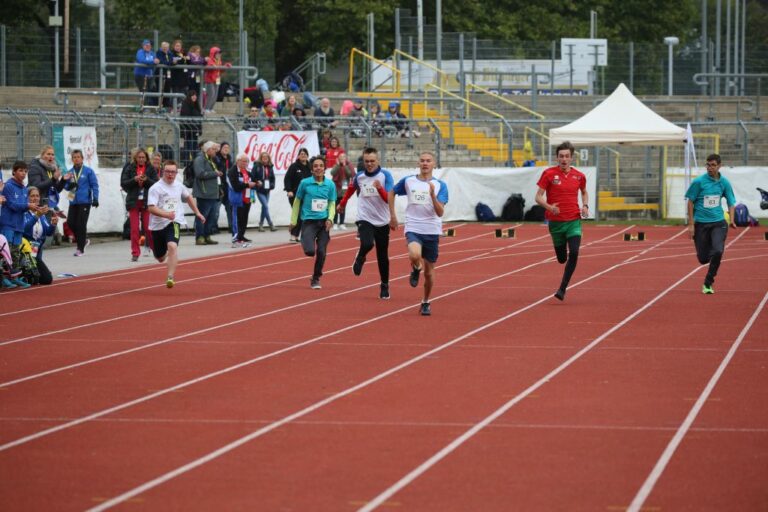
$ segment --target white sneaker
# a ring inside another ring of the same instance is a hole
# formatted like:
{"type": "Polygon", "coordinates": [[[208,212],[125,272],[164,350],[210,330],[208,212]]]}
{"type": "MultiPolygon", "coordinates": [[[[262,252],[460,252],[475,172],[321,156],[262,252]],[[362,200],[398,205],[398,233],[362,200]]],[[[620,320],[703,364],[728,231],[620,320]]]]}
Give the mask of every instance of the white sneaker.
{"type": "Polygon", "coordinates": [[[338,225],[335,224],[332,226],[332,230],[337,230],[339,229],[338,225]]]}
{"type": "Polygon", "coordinates": [[[344,224],[340,224],[339,227],[339,229],[343,230],[347,230],[348,229],[346,225],[344,224]]]}

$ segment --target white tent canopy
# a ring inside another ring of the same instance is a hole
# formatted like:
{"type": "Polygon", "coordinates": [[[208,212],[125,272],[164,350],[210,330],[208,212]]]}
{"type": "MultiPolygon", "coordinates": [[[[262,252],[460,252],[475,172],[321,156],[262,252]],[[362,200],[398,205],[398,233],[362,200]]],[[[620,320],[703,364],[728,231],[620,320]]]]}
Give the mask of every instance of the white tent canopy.
{"type": "Polygon", "coordinates": [[[615,144],[638,145],[650,145],[683,144],[686,138],[686,130],[671,123],[654,112],[634,96],[624,84],[620,84],[611,95],[585,115],[570,124],[550,130],[550,145],[558,145],[567,140],[577,146],[590,145],[611,145],[615,144]]]}

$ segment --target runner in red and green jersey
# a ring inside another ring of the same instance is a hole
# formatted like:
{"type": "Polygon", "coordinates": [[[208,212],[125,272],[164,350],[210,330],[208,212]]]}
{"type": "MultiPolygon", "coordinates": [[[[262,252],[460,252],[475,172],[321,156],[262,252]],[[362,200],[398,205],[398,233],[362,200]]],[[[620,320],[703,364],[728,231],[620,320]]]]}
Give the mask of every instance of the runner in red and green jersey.
{"type": "Polygon", "coordinates": [[[581,218],[589,216],[587,187],[585,174],[570,166],[575,148],[570,142],[564,142],[557,147],[558,165],[547,169],[543,172],[537,184],[536,202],[546,209],[546,215],[558,262],[565,265],[563,277],[559,288],[554,295],[558,300],[563,300],[569,282],[576,267],[582,234],[581,218]],[[579,209],[578,192],[581,192],[582,205],[579,209]]]}

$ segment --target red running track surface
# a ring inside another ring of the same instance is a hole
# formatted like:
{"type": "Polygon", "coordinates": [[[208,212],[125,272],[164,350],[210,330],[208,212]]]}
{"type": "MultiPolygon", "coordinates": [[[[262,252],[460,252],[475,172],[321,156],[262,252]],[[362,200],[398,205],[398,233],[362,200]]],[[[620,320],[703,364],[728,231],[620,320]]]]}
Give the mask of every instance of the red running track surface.
{"type": "Polygon", "coordinates": [[[311,263],[296,246],[280,246],[182,263],[173,290],[163,288],[163,267],[82,278],[56,286],[3,294],[0,318],[0,493],[4,510],[70,510],[118,508],[133,510],[353,510],[357,509],[442,510],[763,510],[768,502],[768,381],[767,246],[758,230],[733,230],[712,297],[699,293],[704,274],[682,227],[645,227],[646,242],[623,242],[628,227],[587,225],[577,270],[564,303],[550,297],[562,277],[544,226],[521,226],[515,240],[494,238],[495,226],[467,225],[441,242],[431,318],[417,315],[421,291],[407,285],[408,265],[401,233],[392,236],[392,300],[378,300],[378,275],[373,252],[359,278],[349,270],[358,244],[351,235],[333,237],[321,291],[308,288],[311,263]]]}

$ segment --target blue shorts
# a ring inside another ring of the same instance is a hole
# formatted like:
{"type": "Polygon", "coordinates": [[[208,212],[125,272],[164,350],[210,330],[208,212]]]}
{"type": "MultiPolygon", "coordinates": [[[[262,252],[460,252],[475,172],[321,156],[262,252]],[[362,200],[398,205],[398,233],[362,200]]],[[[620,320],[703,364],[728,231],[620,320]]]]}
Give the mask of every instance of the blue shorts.
{"type": "Polygon", "coordinates": [[[167,253],[168,243],[173,242],[178,246],[180,235],[180,225],[175,222],[171,222],[163,229],[151,232],[153,240],[153,251],[155,258],[162,259],[167,253]]]}
{"type": "Polygon", "coordinates": [[[422,257],[431,263],[435,263],[438,258],[438,248],[440,235],[433,235],[421,234],[410,232],[406,232],[405,235],[407,243],[418,243],[422,248],[422,257]]]}

